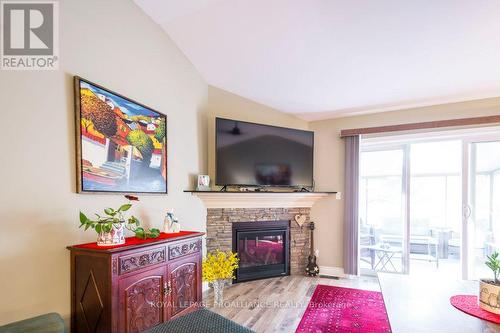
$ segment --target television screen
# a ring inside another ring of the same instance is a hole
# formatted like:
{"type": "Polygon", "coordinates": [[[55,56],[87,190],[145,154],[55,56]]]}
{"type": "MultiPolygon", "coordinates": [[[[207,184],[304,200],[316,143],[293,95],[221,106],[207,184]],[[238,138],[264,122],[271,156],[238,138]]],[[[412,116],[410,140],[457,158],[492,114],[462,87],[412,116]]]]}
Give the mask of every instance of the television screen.
{"type": "Polygon", "coordinates": [[[216,185],[279,186],[296,186],[309,187],[313,185],[313,154],[314,132],[258,124],[221,118],[216,118],[216,185]]]}

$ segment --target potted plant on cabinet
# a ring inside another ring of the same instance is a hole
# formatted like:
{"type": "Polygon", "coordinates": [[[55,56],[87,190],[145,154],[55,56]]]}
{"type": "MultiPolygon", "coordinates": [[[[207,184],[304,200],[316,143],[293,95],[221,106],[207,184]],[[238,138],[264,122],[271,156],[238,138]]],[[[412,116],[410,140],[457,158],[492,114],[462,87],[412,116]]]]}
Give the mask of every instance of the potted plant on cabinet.
{"type": "Polygon", "coordinates": [[[493,280],[487,279],[480,279],[480,287],[479,304],[480,308],[485,310],[496,314],[500,314],[500,279],[499,281],[500,273],[500,256],[498,252],[494,252],[494,253],[487,257],[486,266],[492,270],[494,278],[493,280]]]}
{"type": "MultiPolygon", "coordinates": [[[[124,244],[125,242],[125,228],[126,228],[134,232],[136,237],[142,239],[159,237],[160,232],[157,228],[145,229],[140,226],[140,221],[134,216],[130,216],[127,220],[123,214],[132,207],[131,203],[121,205],[118,209],[108,208],[104,208],[104,217],[96,213],[97,218],[93,220],[87,217],[84,213],[80,212],[80,227],[84,227],[85,230],[92,228],[98,233],[97,241],[97,245],[102,246],[110,246],[124,244]]],[[[124,196],[130,200],[138,200],[138,198],[133,196],[124,196]]]]}
{"type": "Polygon", "coordinates": [[[219,250],[213,252],[208,254],[203,260],[202,267],[202,275],[203,281],[209,282],[209,285],[213,288],[214,294],[214,305],[222,305],[223,301],[223,290],[227,281],[234,278],[234,270],[238,268],[239,259],[237,258],[237,254],[231,251],[224,252],[219,250]]]}

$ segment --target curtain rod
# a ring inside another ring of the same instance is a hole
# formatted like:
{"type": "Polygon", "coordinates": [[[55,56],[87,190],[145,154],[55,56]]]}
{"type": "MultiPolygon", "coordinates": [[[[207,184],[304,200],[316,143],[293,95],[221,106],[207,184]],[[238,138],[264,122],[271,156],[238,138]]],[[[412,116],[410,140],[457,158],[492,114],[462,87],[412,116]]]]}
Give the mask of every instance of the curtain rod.
{"type": "Polygon", "coordinates": [[[341,130],[340,137],[353,136],[357,135],[404,131],[424,129],[431,129],[449,127],[489,124],[500,123],[500,115],[495,115],[491,116],[488,116],[443,120],[424,122],[393,125],[373,127],[349,129],[341,130]]]}

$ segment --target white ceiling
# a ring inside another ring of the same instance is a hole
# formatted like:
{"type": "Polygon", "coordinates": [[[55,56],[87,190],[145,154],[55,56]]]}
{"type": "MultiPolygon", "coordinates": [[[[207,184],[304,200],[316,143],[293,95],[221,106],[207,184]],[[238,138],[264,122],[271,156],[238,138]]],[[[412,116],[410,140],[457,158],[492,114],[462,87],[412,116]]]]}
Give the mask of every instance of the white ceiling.
{"type": "Polygon", "coordinates": [[[500,0],[364,0],[134,0],[138,5],[160,25],[186,55],[209,84],[277,109],[311,120],[366,113],[500,96],[500,0]]]}

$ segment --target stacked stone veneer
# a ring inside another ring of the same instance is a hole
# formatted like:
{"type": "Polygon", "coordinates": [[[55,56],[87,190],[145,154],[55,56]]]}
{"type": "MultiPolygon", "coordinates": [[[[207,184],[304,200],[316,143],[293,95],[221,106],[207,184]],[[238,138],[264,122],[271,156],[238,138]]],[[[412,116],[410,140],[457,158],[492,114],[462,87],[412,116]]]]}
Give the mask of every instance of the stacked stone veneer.
{"type": "Polygon", "coordinates": [[[303,274],[307,263],[307,258],[309,254],[310,240],[310,230],[307,228],[310,220],[310,208],[209,208],[207,211],[207,251],[210,252],[219,249],[225,251],[232,250],[232,223],[244,222],[267,221],[290,220],[290,268],[291,274],[303,274]],[[301,227],[295,222],[294,217],[296,214],[307,215],[306,223],[301,227]]]}

